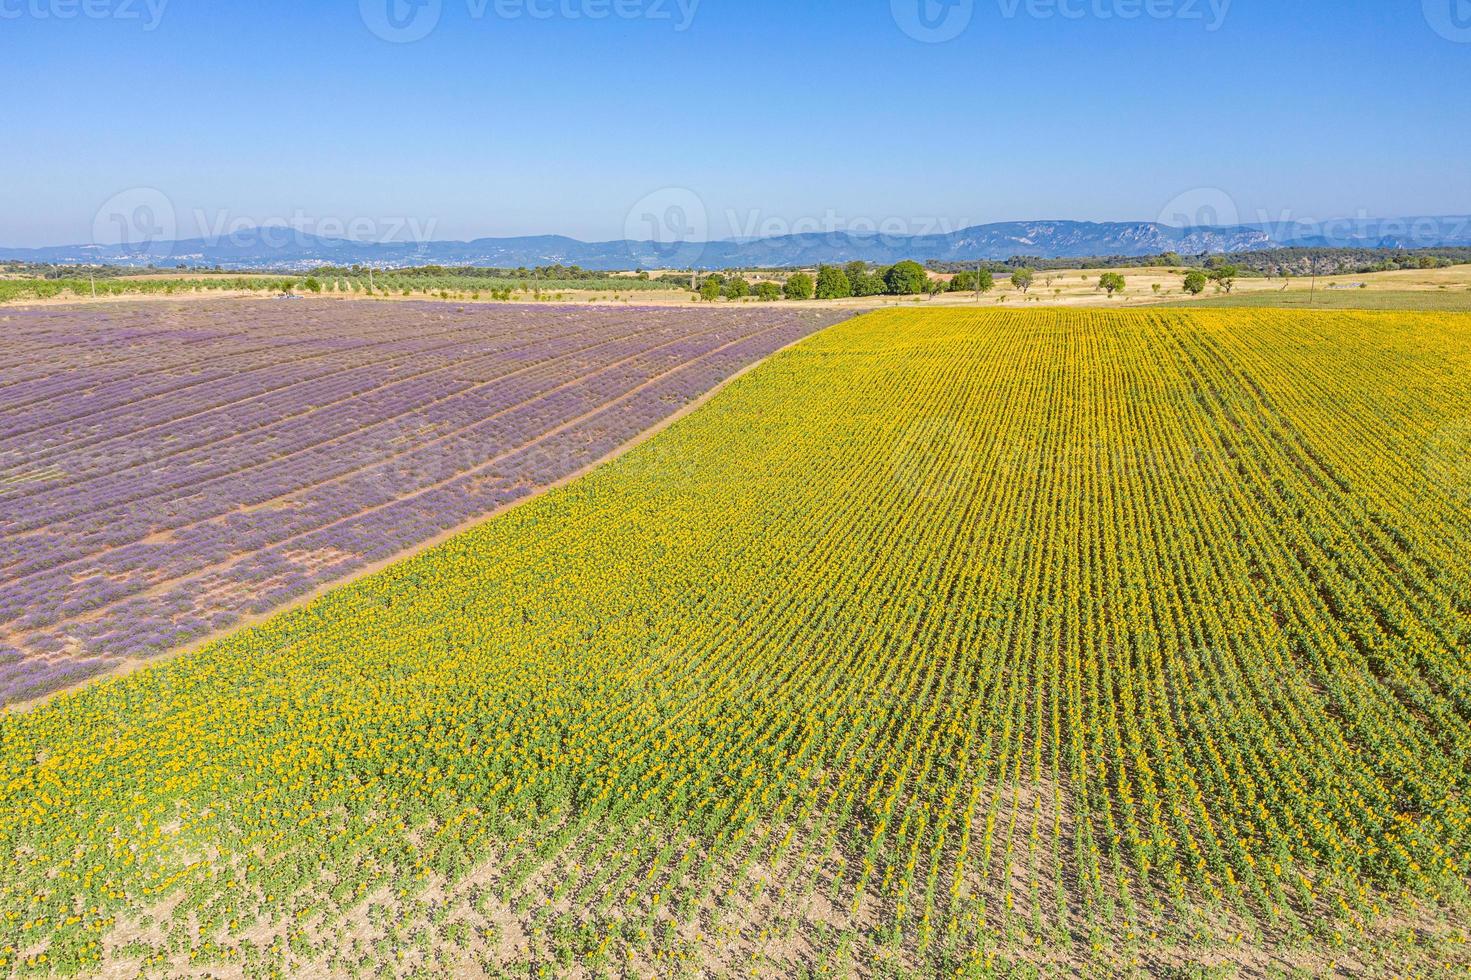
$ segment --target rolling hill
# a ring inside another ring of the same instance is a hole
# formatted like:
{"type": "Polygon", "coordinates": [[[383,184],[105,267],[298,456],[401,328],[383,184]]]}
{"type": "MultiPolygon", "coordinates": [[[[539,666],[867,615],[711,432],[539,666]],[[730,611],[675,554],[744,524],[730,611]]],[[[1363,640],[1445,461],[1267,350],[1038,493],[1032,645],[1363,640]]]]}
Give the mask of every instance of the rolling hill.
{"type": "Polygon", "coordinates": [[[685,268],[788,267],[857,260],[888,264],[903,259],[948,261],[999,260],[1021,255],[1053,258],[1156,255],[1169,250],[1191,255],[1260,250],[1285,246],[1402,248],[1471,245],[1471,217],[1427,217],[1344,222],[1339,225],[1298,223],[1177,228],[1155,222],[1024,221],[979,225],[951,233],[909,236],[832,231],[756,239],[730,239],[705,243],[634,241],[585,242],[559,235],[477,239],[472,241],[366,242],[324,237],[282,227],[258,228],[216,237],[113,245],[88,244],[39,248],[0,248],[0,259],[42,263],[77,264],[221,266],[239,269],[303,269],[325,264],[395,267],[432,264],[507,267],[565,264],[596,270],[667,267],[685,268]]]}

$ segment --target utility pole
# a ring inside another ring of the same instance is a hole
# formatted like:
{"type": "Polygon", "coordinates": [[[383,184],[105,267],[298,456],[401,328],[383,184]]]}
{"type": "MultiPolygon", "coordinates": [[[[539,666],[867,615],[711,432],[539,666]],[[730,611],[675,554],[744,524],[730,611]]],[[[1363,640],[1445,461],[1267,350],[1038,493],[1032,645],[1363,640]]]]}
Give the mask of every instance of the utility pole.
{"type": "Polygon", "coordinates": [[[975,293],[975,301],[979,304],[981,300],[981,275],[983,264],[981,260],[978,260],[977,265],[977,273],[975,293]]]}
{"type": "Polygon", "coordinates": [[[94,300],[96,299],[95,278],[95,273],[90,273],[91,292],[91,296],[94,300]]]}
{"type": "Polygon", "coordinates": [[[369,277],[370,295],[374,292],[374,288],[373,271],[371,265],[368,268],[369,277]]]}

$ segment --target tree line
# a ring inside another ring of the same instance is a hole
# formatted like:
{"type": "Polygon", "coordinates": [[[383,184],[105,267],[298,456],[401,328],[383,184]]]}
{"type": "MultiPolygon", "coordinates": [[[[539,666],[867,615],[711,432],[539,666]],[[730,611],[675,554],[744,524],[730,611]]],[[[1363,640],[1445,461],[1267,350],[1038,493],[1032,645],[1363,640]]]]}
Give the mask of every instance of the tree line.
{"type": "Polygon", "coordinates": [[[932,279],[923,265],[907,260],[885,267],[876,267],[860,260],[843,265],[819,265],[815,276],[802,272],[791,273],[781,285],[772,281],[748,282],[742,275],[733,273],[711,273],[696,281],[697,293],[702,300],[713,301],[723,298],[737,300],[754,295],[757,299],[767,301],[783,298],[790,300],[820,299],[825,300],[884,295],[905,296],[940,293],[952,287],[943,280],[932,279]]]}
{"type": "MultiPolygon", "coordinates": [[[[1033,256],[1013,256],[1003,261],[983,260],[978,264],[994,273],[1004,275],[1023,268],[1045,271],[1139,267],[1194,268],[1205,270],[1227,265],[1236,267],[1242,276],[1259,275],[1275,277],[1305,275],[1364,274],[1376,272],[1403,270],[1425,270],[1471,264],[1471,247],[1441,247],[1421,249],[1299,247],[1286,247],[1254,251],[1184,255],[1172,251],[1146,256],[1126,256],[1122,255],[1057,258],[1033,256]]],[[[959,262],[935,260],[926,264],[931,271],[948,274],[977,268],[977,261],[959,262]]]]}

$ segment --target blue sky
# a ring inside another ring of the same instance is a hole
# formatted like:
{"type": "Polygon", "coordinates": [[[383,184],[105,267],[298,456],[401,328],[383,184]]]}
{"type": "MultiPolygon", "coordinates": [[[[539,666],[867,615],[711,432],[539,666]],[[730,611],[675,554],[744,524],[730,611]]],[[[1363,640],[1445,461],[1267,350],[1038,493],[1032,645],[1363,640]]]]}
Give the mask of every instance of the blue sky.
{"type": "Polygon", "coordinates": [[[0,0],[0,84],[8,95],[0,169],[0,245],[21,246],[101,241],[108,201],[162,200],[181,236],[250,223],[286,223],[363,238],[567,234],[586,239],[622,238],[645,214],[697,208],[710,236],[873,225],[919,231],[1022,218],[1155,219],[1179,201],[1234,211],[1241,220],[1471,212],[1471,0],[962,0],[669,0],[421,0],[397,10],[415,42],[393,43],[384,0],[0,0]]]}

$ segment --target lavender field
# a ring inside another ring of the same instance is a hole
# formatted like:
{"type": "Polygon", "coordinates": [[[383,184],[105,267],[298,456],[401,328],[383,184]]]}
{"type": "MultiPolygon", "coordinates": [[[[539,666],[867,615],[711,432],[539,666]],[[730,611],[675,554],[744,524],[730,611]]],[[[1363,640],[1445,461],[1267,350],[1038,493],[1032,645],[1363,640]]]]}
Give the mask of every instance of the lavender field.
{"type": "Polygon", "coordinates": [[[725,310],[477,306],[311,302],[239,301],[121,308],[14,310],[0,317],[0,705],[24,701],[108,670],[124,659],[154,656],[276,607],[542,489],[606,455],[752,362],[842,317],[773,307],[725,310]]]}

